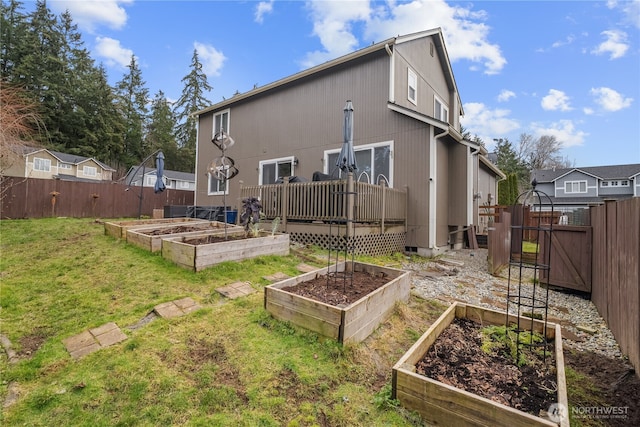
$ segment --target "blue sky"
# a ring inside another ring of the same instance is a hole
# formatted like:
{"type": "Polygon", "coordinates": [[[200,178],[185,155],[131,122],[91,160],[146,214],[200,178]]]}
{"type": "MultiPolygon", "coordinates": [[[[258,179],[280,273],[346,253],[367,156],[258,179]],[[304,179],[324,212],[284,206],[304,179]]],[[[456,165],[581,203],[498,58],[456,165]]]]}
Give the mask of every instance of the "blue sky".
{"type": "Polygon", "coordinates": [[[183,86],[181,79],[188,73],[192,55],[196,48],[213,91],[207,97],[214,103],[234,94],[267,84],[307,68],[393,36],[441,27],[465,112],[462,123],[472,134],[480,136],[491,150],[494,138],[507,138],[516,145],[521,134],[554,135],[563,145],[562,155],[577,166],[640,163],[640,1],[479,1],[449,2],[438,0],[347,1],[343,0],[301,1],[206,1],[86,0],[50,1],[46,3],[56,15],[68,8],[82,33],[84,41],[96,62],[105,64],[111,84],[121,79],[132,55],[136,57],[151,96],[162,90],[170,101],[179,98],[183,86]]]}

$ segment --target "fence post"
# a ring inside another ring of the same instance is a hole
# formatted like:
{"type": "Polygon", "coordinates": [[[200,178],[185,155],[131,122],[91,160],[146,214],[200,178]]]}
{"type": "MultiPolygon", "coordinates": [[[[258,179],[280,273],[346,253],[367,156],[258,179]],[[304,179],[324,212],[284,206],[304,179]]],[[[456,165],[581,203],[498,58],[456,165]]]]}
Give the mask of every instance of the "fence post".
{"type": "Polygon", "coordinates": [[[386,184],[384,180],[381,180],[381,183],[380,183],[382,191],[382,205],[381,210],[382,208],[381,215],[381,234],[384,233],[385,220],[386,208],[386,188],[387,190],[386,184]]]}
{"type": "Polygon", "coordinates": [[[347,211],[346,213],[347,221],[346,225],[347,235],[349,238],[353,237],[354,208],[354,200],[355,196],[354,189],[354,180],[353,173],[349,172],[347,176],[347,211]]]}

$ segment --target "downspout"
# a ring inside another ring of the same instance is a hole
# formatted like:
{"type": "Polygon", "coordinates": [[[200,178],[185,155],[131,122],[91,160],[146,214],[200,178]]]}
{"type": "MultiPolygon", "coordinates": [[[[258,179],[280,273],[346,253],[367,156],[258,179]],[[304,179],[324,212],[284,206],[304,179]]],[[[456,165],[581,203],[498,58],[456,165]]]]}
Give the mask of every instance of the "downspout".
{"type": "Polygon", "coordinates": [[[395,103],[395,58],[391,49],[388,43],[385,45],[385,49],[388,54],[390,58],[389,67],[389,102],[395,103]]]}
{"type": "MultiPolygon", "coordinates": [[[[437,143],[439,139],[448,135],[449,135],[449,128],[444,132],[438,135],[433,138],[434,142],[430,147],[429,182],[429,218],[428,222],[429,238],[429,248],[432,252],[437,250],[436,237],[436,224],[437,226],[436,215],[437,210],[436,207],[437,199],[436,195],[437,189],[437,143]]],[[[431,127],[432,131],[435,128],[431,127]]]]}
{"type": "MultiPolygon", "coordinates": [[[[198,182],[199,178],[198,169],[199,145],[199,127],[200,129],[199,115],[195,115],[194,117],[196,121],[196,141],[195,164],[195,181],[194,196],[193,203],[194,207],[198,205],[196,199],[197,194],[198,196],[198,182]]],[[[206,185],[208,186],[208,181],[206,185]]],[[[195,208],[194,213],[195,215],[195,208]]],[[[225,220],[226,222],[226,215],[225,220]]],[[[207,178],[208,180],[208,175],[207,178]]]]}

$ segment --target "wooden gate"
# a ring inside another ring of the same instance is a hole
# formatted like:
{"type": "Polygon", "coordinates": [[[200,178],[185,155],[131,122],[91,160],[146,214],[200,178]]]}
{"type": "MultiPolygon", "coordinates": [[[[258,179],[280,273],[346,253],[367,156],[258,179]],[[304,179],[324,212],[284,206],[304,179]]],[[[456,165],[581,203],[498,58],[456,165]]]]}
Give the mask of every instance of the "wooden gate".
{"type": "MultiPolygon", "coordinates": [[[[592,272],[591,264],[592,250],[592,226],[568,226],[554,225],[551,240],[550,269],[541,271],[542,279],[552,285],[584,292],[591,293],[592,280],[591,276],[592,272]]],[[[547,259],[549,239],[540,239],[541,246],[540,251],[543,259],[547,259]]]]}

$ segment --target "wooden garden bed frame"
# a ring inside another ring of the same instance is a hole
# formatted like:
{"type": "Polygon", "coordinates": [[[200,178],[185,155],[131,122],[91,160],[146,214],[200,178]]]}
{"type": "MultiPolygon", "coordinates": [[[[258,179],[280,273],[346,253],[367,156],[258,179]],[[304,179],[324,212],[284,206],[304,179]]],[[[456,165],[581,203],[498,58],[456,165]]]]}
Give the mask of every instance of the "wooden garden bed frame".
{"type": "MultiPolygon", "coordinates": [[[[457,425],[525,427],[552,426],[569,427],[567,394],[562,345],[561,328],[559,324],[547,323],[547,339],[554,339],[555,357],[557,376],[557,401],[561,409],[558,423],[529,414],[432,379],[416,372],[416,364],[421,360],[438,337],[452,322],[456,318],[463,318],[473,320],[484,325],[505,325],[505,313],[471,305],[456,302],[445,311],[395,365],[392,372],[392,398],[399,400],[401,405],[407,409],[417,411],[425,421],[438,425],[457,425]]],[[[543,321],[533,320],[533,330],[543,333],[543,321]]],[[[532,319],[521,317],[521,325],[531,325],[532,319]]],[[[509,322],[517,322],[517,317],[510,315],[509,322]]]]}
{"type": "MultiPolygon", "coordinates": [[[[186,236],[169,237],[162,240],[162,256],[182,267],[195,271],[199,271],[222,262],[240,260],[266,255],[288,255],[290,250],[289,234],[276,233],[271,236],[271,233],[261,232],[261,237],[254,237],[237,240],[232,240],[216,243],[196,245],[185,243],[185,239],[204,237],[212,233],[203,233],[186,236]]],[[[239,235],[244,236],[244,230],[240,227],[236,227],[236,231],[228,231],[230,236],[239,235]]],[[[216,236],[222,233],[216,232],[216,236]]]]}
{"type": "MultiPolygon", "coordinates": [[[[224,235],[225,231],[225,223],[216,221],[199,222],[172,224],[169,226],[155,226],[147,228],[146,227],[131,229],[127,230],[126,239],[127,242],[152,252],[158,252],[162,250],[162,240],[172,237],[196,237],[204,234],[211,235],[224,235]],[[173,228],[173,227],[184,226],[191,228],[197,228],[197,230],[167,234],[151,235],[146,233],[155,230],[173,228]]],[[[227,233],[233,233],[244,232],[243,227],[227,224],[227,233]]]]}
{"type": "MultiPolygon", "coordinates": [[[[327,267],[300,275],[265,287],[264,302],[264,307],[274,318],[292,323],[343,343],[356,343],[365,339],[383,322],[392,314],[396,301],[402,301],[407,302],[410,295],[410,273],[400,270],[363,263],[354,262],[354,271],[365,271],[373,274],[384,272],[390,278],[388,283],[357,301],[345,307],[337,307],[285,291],[281,288],[296,285],[323,276],[327,276],[327,267]]],[[[351,262],[342,262],[337,264],[337,271],[342,273],[346,269],[351,268],[351,262]]],[[[332,273],[336,270],[336,264],[328,267],[332,273]]]]}
{"type": "Polygon", "coordinates": [[[208,220],[193,218],[165,218],[161,219],[128,220],[118,221],[104,222],[105,234],[117,238],[126,239],[127,231],[140,228],[165,226],[192,225],[196,223],[208,223],[208,220]]]}

